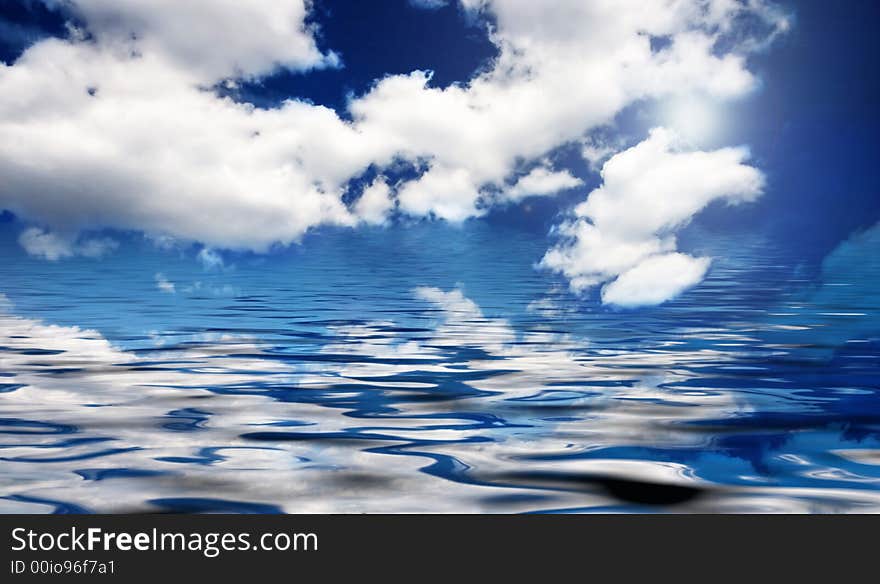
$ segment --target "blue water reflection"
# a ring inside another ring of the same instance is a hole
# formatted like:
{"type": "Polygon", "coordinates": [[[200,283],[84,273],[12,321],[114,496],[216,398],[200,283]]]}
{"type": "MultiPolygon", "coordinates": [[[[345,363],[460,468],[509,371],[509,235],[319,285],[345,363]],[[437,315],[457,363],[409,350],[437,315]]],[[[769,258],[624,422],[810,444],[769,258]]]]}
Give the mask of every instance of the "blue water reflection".
{"type": "Polygon", "coordinates": [[[131,241],[111,258],[47,263],[12,255],[0,267],[5,303],[0,313],[0,512],[823,512],[880,510],[880,342],[877,324],[880,238],[871,233],[840,246],[821,266],[802,265],[762,241],[719,241],[703,251],[717,257],[706,282],[665,306],[617,311],[567,293],[564,283],[532,268],[547,246],[546,236],[476,223],[457,228],[428,224],[407,229],[320,233],[292,249],[263,256],[227,256],[225,266],[204,270],[190,250],[163,250],[147,242],[131,241]]]}

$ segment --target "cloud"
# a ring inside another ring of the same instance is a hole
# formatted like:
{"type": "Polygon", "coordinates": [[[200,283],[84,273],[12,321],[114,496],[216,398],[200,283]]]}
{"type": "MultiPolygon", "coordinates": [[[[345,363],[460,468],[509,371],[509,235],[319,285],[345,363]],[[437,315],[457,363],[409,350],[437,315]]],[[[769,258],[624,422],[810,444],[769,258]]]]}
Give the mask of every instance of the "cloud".
{"type": "Polygon", "coordinates": [[[582,180],[573,176],[569,171],[554,171],[544,166],[540,166],[535,168],[526,175],[522,177],[510,188],[503,191],[503,197],[512,202],[518,202],[528,197],[553,195],[561,191],[573,188],[582,184],[582,180]]]}
{"type": "MultiPolygon", "coordinates": [[[[783,17],[767,9],[764,1],[699,0],[600,2],[556,0],[549,4],[502,0],[461,0],[472,16],[483,18],[499,56],[467,82],[437,88],[424,71],[388,76],[349,102],[350,122],[324,106],[292,99],[270,110],[224,98],[210,88],[239,79],[258,79],[280,68],[303,70],[338,65],[337,56],[317,49],[314,27],[308,23],[308,4],[300,0],[238,2],[198,0],[185,5],[167,0],[73,0],[66,4],[85,28],[66,39],[44,39],[29,47],[15,63],[0,65],[0,207],[53,233],[74,233],[106,227],[143,232],[150,237],[200,242],[213,248],[264,251],[276,244],[289,245],[314,226],[377,222],[394,199],[401,214],[458,221],[482,215],[500,199],[516,169],[539,163],[553,148],[582,139],[632,103],[698,91],[720,101],[744,96],[757,85],[745,62],[748,52],[783,26],[783,17]],[[402,160],[426,170],[418,177],[398,185],[385,198],[380,186],[365,191],[366,201],[344,202],[350,184],[372,166],[381,171],[402,160]],[[739,24],[747,14],[764,26],[739,24]],[[652,37],[668,40],[659,48],[651,44],[652,37]]],[[[512,196],[524,196],[526,185],[512,196]]]]}
{"type": "Polygon", "coordinates": [[[581,153],[582,157],[587,163],[591,170],[600,170],[603,163],[620,149],[622,145],[619,141],[615,143],[609,143],[608,140],[595,136],[589,136],[583,141],[581,153]]]}
{"type": "Polygon", "coordinates": [[[106,237],[92,238],[81,240],[75,246],[74,251],[76,254],[91,258],[99,258],[108,254],[117,249],[119,245],[117,241],[106,237]]]}
{"type": "Polygon", "coordinates": [[[710,152],[681,150],[675,135],[659,127],[644,141],[610,158],[602,167],[603,184],[591,192],[586,200],[575,208],[574,217],[557,227],[562,240],[547,252],[541,262],[542,266],[561,273],[568,278],[573,291],[580,292],[597,285],[606,284],[602,291],[603,302],[628,306],[661,303],[700,281],[708,268],[709,259],[692,257],[676,252],[675,233],[711,202],[719,200],[732,204],[755,200],[762,192],[765,178],[758,170],[745,164],[749,154],[746,148],[724,148],[710,152]]]}
{"type": "Polygon", "coordinates": [[[160,273],[156,273],[155,276],[156,286],[158,290],[164,293],[172,294],[176,294],[176,287],[174,283],[168,280],[164,274],[160,273]]]}
{"type": "Polygon", "coordinates": [[[417,216],[432,216],[454,221],[485,214],[493,189],[503,189],[504,182],[519,162],[540,160],[547,152],[560,145],[579,140],[595,128],[609,124],[620,111],[634,102],[691,92],[703,93],[724,101],[748,94],[757,84],[737,46],[721,51],[722,28],[750,9],[738,2],[711,2],[711,12],[706,2],[590,3],[572,0],[540,3],[500,0],[463,3],[473,13],[491,13],[497,22],[490,36],[501,51],[492,68],[465,84],[439,88],[430,86],[430,75],[423,72],[388,77],[379,82],[371,92],[349,104],[357,126],[381,144],[391,144],[403,158],[428,161],[425,175],[402,186],[400,190],[401,211],[417,216]],[[669,39],[668,45],[660,49],[652,47],[651,36],[669,39]]]}
{"type": "Polygon", "coordinates": [[[658,304],[676,296],[686,289],[700,282],[708,269],[710,262],[709,258],[697,258],[681,253],[668,253],[659,255],[650,256],[624,272],[613,281],[602,289],[602,299],[604,303],[627,307],[658,304]]]}
{"type": "Polygon", "coordinates": [[[555,319],[574,312],[572,306],[564,302],[563,298],[566,293],[562,287],[558,286],[553,286],[547,293],[529,303],[526,308],[527,312],[549,319],[555,319]]]}
{"type": "Polygon", "coordinates": [[[310,227],[322,223],[353,224],[353,219],[341,201],[342,185],[365,168],[373,158],[366,140],[359,144],[354,130],[329,109],[295,101],[268,111],[220,97],[208,88],[238,70],[243,77],[261,75],[280,65],[295,68],[318,66],[310,51],[290,52],[312,37],[301,18],[305,13],[303,2],[200,2],[181,8],[175,3],[156,0],[127,3],[76,2],[92,39],[47,39],[30,46],[13,65],[0,65],[0,171],[5,179],[0,187],[0,206],[60,234],[108,227],[146,232],[148,236],[200,241],[210,246],[263,250],[275,243],[291,243],[310,227]],[[135,30],[134,40],[122,32],[135,30]]]}
{"type": "Polygon", "coordinates": [[[476,347],[488,352],[500,352],[517,337],[508,320],[496,318],[487,318],[476,303],[465,296],[461,290],[456,288],[447,292],[435,287],[420,287],[414,290],[416,297],[431,303],[440,311],[440,322],[437,326],[430,344],[434,346],[453,347],[476,347]]]}
{"type": "Polygon", "coordinates": [[[399,203],[402,211],[415,216],[430,216],[452,222],[459,222],[485,213],[485,208],[478,208],[479,186],[469,170],[459,167],[452,167],[436,164],[419,179],[407,182],[399,189],[399,203]]]}
{"type": "Polygon", "coordinates": [[[356,216],[362,221],[368,224],[378,225],[383,224],[387,221],[388,215],[393,209],[395,204],[392,198],[391,190],[384,178],[385,177],[378,177],[367,187],[366,187],[356,203],[353,210],[356,216]]]}
{"type": "Polygon", "coordinates": [[[205,270],[222,270],[226,267],[223,258],[217,251],[207,247],[203,247],[197,254],[196,258],[203,266],[205,270]]]}
{"type": "Polygon", "coordinates": [[[118,242],[108,238],[88,238],[82,239],[66,238],[39,228],[33,227],[24,230],[19,237],[19,242],[23,249],[30,255],[52,261],[75,256],[80,256],[92,258],[100,258],[118,248],[118,242]]]}
{"type": "Polygon", "coordinates": [[[44,231],[38,228],[29,228],[22,232],[19,238],[19,243],[29,255],[40,257],[53,261],[74,255],[70,243],[65,241],[53,234],[44,231]]]}
{"type": "Polygon", "coordinates": [[[415,289],[414,293],[417,298],[430,302],[442,309],[447,319],[460,321],[475,320],[480,320],[484,318],[482,312],[474,301],[464,296],[463,292],[459,289],[454,289],[446,292],[439,288],[422,286],[415,289]]]}
{"type": "Polygon", "coordinates": [[[70,0],[69,5],[77,16],[87,23],[88,30],[106,50],[131,50],[146,55],[156,55],[207,83],[228,77],[258,77],[279,68],[301,70],[338,65],[338,57],[331,53],[323,54],[318,50],[310,27],[304,23],[307,13],[307,5],[304,1],[250,0],[246,2],[207,0],[189,0],[183,3],[172,0],[70,0]]]}

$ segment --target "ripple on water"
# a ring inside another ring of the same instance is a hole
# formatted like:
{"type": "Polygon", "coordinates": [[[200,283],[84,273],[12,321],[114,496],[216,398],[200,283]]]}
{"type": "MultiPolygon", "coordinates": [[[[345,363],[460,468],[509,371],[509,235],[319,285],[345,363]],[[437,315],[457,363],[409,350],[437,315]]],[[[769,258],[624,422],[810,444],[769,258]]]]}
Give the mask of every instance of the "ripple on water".
{"type": "Polygon", "coordinates": [[[509,319],[489,315],[459,291],[424,288],[396,308],[377,310],[373,318],[341,318],[340,304],[360,301],[341,293],[330,302],[316,294],[299,309],[266,293],[214,300],[204,328],[188,326],[146,336],[122,330],[115,336],[18,316],[9,308],[0,320],[0,512],[654,512],[793,512],[880,511],[880,411],[878,404],[878,342],[865,335],[858,343],[804,343],[803,327],[818,319],[845,321],[874,313],[830,308],[818,301],[774,299],[775,310],[755,308],[756,293],[728,287],[736,272],[722,272],[686,300],[640,315],[585,310],[579,300],[557,290],[521,299],[528,313],[509,319]],[[726,303],[700,305],[713,288],[726,290],[726,303]]]}

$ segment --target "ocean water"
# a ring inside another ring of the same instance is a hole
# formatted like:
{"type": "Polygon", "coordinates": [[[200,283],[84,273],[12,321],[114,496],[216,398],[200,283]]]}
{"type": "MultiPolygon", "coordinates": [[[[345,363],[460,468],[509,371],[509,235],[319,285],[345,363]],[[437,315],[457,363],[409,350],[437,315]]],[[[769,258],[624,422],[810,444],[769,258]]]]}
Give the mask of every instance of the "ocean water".
{"type": "Polygon", "coordinates": [[[34,261],[8,245],[0,269],[0,512],[342,512],[530,513],[535,512],[875,512],[880,510],[880,344],[878,237],[872,233],[842,245],[822,262],[800,263],[763,240],[700,238],[714,262],[706,282],[663,306],[626,311],[602,306],[594,296],[574,297],[560,280],[533,267],[549,244],[546,235],[474,222],[459,228],[430,224],[383,230],[328,231],[267,255],[226,254],[221,265],[201,265],[192,249],[167,249],[133,238],[101,261],[79,258],[56,262],[34,261]]]}

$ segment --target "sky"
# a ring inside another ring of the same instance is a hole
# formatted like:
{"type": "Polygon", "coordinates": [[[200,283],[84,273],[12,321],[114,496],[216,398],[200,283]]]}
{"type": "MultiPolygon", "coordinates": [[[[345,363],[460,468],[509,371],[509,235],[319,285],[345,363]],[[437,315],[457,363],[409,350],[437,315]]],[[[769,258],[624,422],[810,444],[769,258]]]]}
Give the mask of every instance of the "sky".
{"type": "MultiPolygon", "coordinates": [[[[339,251],[372,233],[384,243],[369,262],[395,262],[403,243],[450,267],[448,234],[504,247],[511,238],[524,242],[510,261],[600,308],[632,311],[663,304],[701,285],[718,261],[710,252],[720,241],[756,241],[812,271],[880,220],[877,157],[877,41],[870,28],[879,9],[869,1],[833,7],[819,1],[703,0],[521,2],[514,0],[385,0],[381,2],[219,1],[6,0],[0,10],[0,235],[4,260],[35,276],[64,264],[92,270],[125,257],[159,293],[180,293],[181,286],[155,263],[182,257],[209,276],[243,261],[283,264],[317,239],[339,251]]],[[[492,278],[493,263],[485,263],[479,277],[492,278]]]]}

